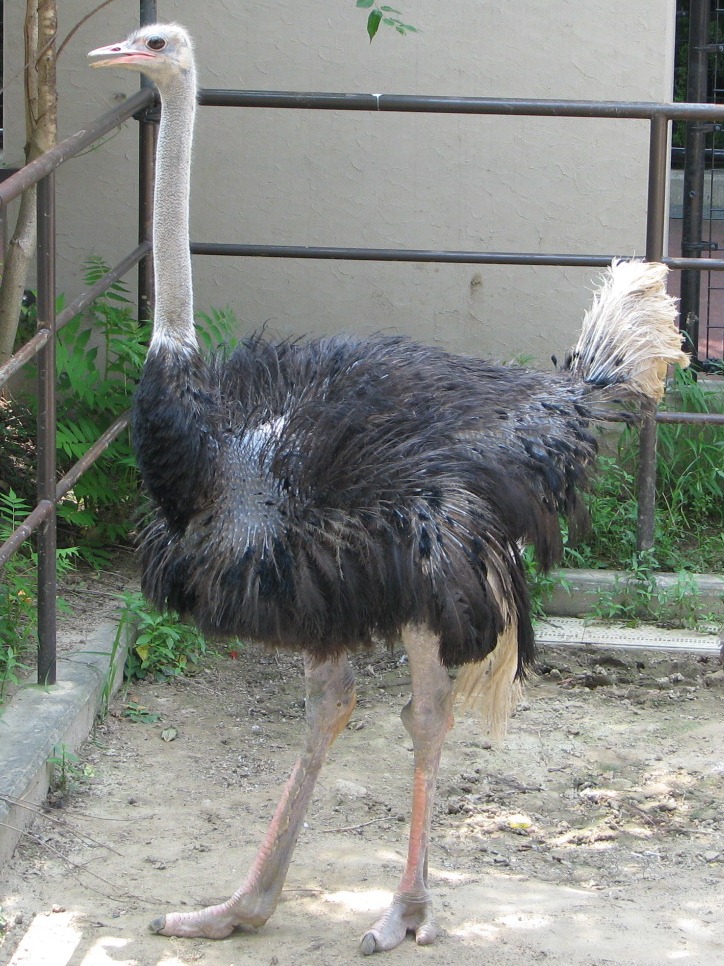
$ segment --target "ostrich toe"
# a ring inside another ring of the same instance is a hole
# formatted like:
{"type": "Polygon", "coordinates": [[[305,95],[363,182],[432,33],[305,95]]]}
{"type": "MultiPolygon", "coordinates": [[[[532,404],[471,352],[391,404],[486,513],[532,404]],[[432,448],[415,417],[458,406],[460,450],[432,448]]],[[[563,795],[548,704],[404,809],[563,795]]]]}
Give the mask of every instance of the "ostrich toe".
{"type": "MultiPolygon", "coordinates": [[[[237,928],[244,928],[243,924],[237,921],[222,907],[211,907],[198,912],[180,913],[171,913],[157,917],[149,924],[149,928],[153,933],[172,937],[191,938],[200,937],[210,939],[222,939],[227,937],[237,928]]],[[[249,928],[253,928],[250,923],[249,928]]]]}
{"type": "Polygon", "coordinates": [[[438,933],[432,910],[432,901],[427,897],[414,897],[397,894],[390,907],[363,937],[360,944],[360,952],[364,955],[370,955],[376,952],[385,951],[395,948],[404,939],[408,932],[414,933],[417,945],[428,945],[434,942],[438,933]]]}

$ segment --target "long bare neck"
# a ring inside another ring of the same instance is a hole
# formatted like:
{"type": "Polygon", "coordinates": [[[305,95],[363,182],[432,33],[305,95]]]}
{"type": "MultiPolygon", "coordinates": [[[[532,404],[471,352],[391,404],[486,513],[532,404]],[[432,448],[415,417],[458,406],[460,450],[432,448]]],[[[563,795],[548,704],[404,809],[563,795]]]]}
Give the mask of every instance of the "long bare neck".
{"type": "Polygon", "coordinates": [[[156,157],[156,174],[154,200],[153,247],[156,293],[154,328],[151,345],[170,344],[187,350],[198,346],[194,329],[192,273],[189,245],[189,209],[191,154],[196,103],[196,74],[192,69],[172,76],[160,89],[162,108],[156,157]]]}

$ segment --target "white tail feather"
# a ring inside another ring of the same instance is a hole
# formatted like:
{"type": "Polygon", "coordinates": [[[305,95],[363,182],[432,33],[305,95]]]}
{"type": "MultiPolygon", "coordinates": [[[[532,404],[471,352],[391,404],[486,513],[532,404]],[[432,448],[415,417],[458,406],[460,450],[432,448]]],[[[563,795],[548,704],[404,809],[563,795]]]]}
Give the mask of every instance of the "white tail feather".
{"type": "Polygon", "coordinates": [[[489,584],[504,617],[505,625],[492,652],[482,661],[469,663],[462,666],[457,675],[454,688],[455,701],[463,710],[477,713],[486,732],[496,739],[505,735],[508,720],[522,693],[522,686],[517,676],[518,664],[518,622],[510,607],[511,591],[502,568],[499,570],[491,566],[488,573],[489,584]]]}
{"type": "Polygon", "coordinates": [[[513,618],[499,636],[495,649],[481,662],[464,664],[460,669],[455,680],[454,692],[456,703],[465,711],[473,712],[479,717],[484,731],[494,738],[501,738],[505,733],[509,717],[520,699],[522,692],[522,685],[516,676],[518,657],[517,622],[513,618]]]}
{"type": "Polygon", "coordinates": [[[588,383],[604,386],[623,386],[629,393],[659,402],[663,395],[667,365],[678,364],[685,367],[690,363],[688,357],[681,349],[682,337],[674,325],[677,312],[676,300],[666,292],[665,284],[668,268],[661,263],[614,260],[604,276],[591,308],[585,315],[581,335],[571,357],[570,368],[572,373],[588,383]]]}

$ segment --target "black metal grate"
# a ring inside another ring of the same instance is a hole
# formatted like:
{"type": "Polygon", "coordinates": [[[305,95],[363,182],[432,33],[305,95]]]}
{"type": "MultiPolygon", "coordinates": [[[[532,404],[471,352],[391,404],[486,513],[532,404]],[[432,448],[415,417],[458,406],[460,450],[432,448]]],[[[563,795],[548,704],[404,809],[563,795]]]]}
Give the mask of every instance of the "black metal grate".
{"type": "MultiPolygon", "coordinates": [[[[709,150],[706,157],[709,204],[707,210],[708,216],[705,234],[705,240],[709,251],[724,251],[724,149],[723,124],[714,124],[714,130],[708,134],[709,150]]],[[[700,313],[704,323],[700,332],[700,356],[704,361],[704,368],[713,368],[718,363],[724,363],[724,279],[707,271],[704,277],[705,286],[700,313]]],[[[712,13],[709,44],[710,54],[711,98],[713,103],[724,103],[724,5],[717,3],[712,13]]]]}
{"type": "MultiPolygon", "coordinates": [[[[717,120],[707,123],[687,121],[683,148],[674,148],[673,163],[684,161],[681,254],[691,257],[714,255],[724,249],[724,124],[717,120]]],[[[692,101],[724,104],[724,5],[718,0],[679,0],[676,81],[677,95],[692,101]]],[[[681,315],[690,343],[689,347],[697,368],[706,371],[720,371],[724,360],[724,283],[718,273],[688,271],[681,274],[681,315]]]]}

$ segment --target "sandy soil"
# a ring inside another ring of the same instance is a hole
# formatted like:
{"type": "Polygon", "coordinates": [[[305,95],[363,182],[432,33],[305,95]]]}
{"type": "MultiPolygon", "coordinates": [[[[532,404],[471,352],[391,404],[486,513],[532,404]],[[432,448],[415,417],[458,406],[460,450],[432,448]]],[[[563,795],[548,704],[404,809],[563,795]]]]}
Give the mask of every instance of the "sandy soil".
{"type": "MultiPolygon", "coordinates": [[[[388,903],[404,863],[412,753],[398,714],[408,694],[408,672],[400,654],[378,653],[357,658],[359,701],[352,722],[336,744],[318,786],[277,913],[263,930],[218,942],[168,939],[148,933],[146,923],[165,910],[220,901],[239,885],[294,758],[304,727],[300,664],[296,659],[248,647],[233,656],[223,648],[194,677],[134,686],[115,706],[70,768],[70,789],[59,792],[1,874],[0,903],[6,924],[0,962],[20,966],[175,966],[202,963],[212,966],[322,966],[360,961],[357,939],[388,903]],[[128,718],[129,703],[160,716],[156,722],[128,718]]],[[[394,964],[650,966],[679,962],[707,966],[724,962],[724,674],[713,661],[626,652],[547,649],[502,746],[492,747],[471,719],[460,720],[449,738],[441,770],[430,870],[442,935],[435,946],[417,948],[410,940],[385,956],[394,964]]]]}

